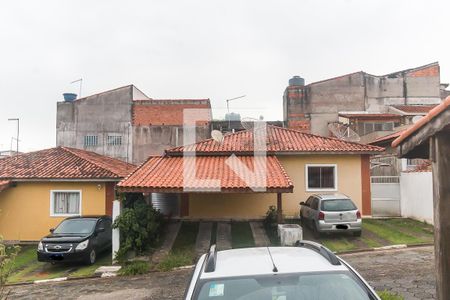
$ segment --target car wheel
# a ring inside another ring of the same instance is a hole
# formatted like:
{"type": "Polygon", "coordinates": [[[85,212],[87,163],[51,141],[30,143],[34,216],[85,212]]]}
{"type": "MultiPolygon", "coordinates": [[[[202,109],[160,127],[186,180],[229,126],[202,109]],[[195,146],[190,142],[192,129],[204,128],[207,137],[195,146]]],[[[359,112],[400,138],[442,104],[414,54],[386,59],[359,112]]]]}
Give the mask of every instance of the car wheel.
{"type": "Polygon", "coordinates": [[[93,249],[92,249],[89,254],[88,261],[87,260],[88,264],[90,264],[91,265],[95,263],[96,261],[96,251],[93,249]]]}
{"type": "Polygon", "coordinates": [[[358,237],[360,237],[362,235],[362,231],[355,231],[357,232],[353,232],[353,236],[358,237]]]}

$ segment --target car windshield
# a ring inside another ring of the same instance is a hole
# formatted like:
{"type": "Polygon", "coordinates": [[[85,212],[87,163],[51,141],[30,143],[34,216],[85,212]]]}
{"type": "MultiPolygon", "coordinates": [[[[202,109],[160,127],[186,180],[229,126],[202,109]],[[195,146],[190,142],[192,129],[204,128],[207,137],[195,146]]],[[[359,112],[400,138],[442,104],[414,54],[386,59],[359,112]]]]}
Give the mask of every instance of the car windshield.
{"type": "Polygon", "coordinates": [[[97,221],[96,219],[67,219],[60,223],[53,233],[58,234],[87,234],[93,232],[95,226],[97,221]]]}
{"type": "Polygon", "coordinates": [[[323,200],[321,206],[321,210],[324,211],[345,211],[354,210],[358,209],[356,207],[350,199],[333,199],[329,200],[323,200]]]}
{"type": "Polygon", "coordinates": [[[374,299],[370,292],[348,272],[340,273],[325,273],[282,275],[276,275],[248,278],[248,277],[206,281],[202,285],[200,290],[197,294],[197,300],[209,300],[213,299],[228,300],[234,299],[247,300],[320,300],[340,299],[365,300],[374,299]]]}

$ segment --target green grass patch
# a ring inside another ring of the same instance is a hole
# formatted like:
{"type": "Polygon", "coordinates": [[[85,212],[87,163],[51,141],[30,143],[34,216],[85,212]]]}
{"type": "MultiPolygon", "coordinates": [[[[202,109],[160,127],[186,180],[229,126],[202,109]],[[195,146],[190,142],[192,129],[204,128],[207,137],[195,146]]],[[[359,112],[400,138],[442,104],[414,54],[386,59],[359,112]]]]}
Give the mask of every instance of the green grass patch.
{"type": "Polygon", "coordinates": [[[233,248],[237,248],[254,247],[255,245],[251,228],[249,223],[247,222],[232,222],[231,225],[232,247],[233,248]]]}
{"type": "Polygon", "coordinates": [[[385,290],[383,291],[377,292],[378,296],[383,300],[403,300],[404,298],[404,297],[392,292],[385,290]]]}
{"type": "Polygon", "coordinates": [[[37,261],[37,257],[36,252],[37,246],[33,245],[21,246],[21,250],[17,256],[12,269],[11,275],[8,279],[8,283],[31,282],[35,280],[49,279],[68,276],[71,277],[79,277],[92,276],[98,267],[104,265],[111,265],[111,254],[100,256],[96,263],[90,266],[78,264],[71,264],[61,263],[53,265],[51,264],[37,261]]]}
{"type": "Polygon", "coordinates": [[[148,262],[142,261],[131,261],[133,262],[128,262],[124,264],[120,270],[119,269],[118,275],[123,276],[129,276],[140,275],[148,273],[150,270],[150,266],[148,262]]]}
{"type": "Polygon", "coordinates": [[[420,238],[415,237],[401,232],[387,226],[382,223],[381,220],[365,219],[363,222],[363,226],[364,230],[368,230],[382,238],[394,244],[413,244],[422,243],[425,241],[420,238]]]}
{"type": "Polygon", "coordinates": [[[433,226],[428,224],[407,218],[394,218],[396,219],[377,220],[373,220],[381,223],[385,223],[390,225],[400,227],[408,231],[416,233],[423,235],[428,235],[430,239],[432,239],[434,230],[433,226]]]}
{"type": "Polygon", "coordinates": [[[199,222],[182,222],[181,226],[172,248],[172,252],[186,251],[186,250],[190,251],[194,251],[197,236],[199,229],[199,222]]]}
{"type": "Polygon", "coordinates": [[[370,248],[373,248],[380,247],[383,245],[378,242],[369,238],[363,236],[359,238],[370,248]]]}
{"type": "Polygon", "coordinates": [[[342,236],[341,238],[325,239],[325,238],[321,240],[322,244],[324,245],[332,251],[336,252],[340,252],[352,250],[356,249],[356,245],[352,243],[342,236]]]}
{"type": "Polygon", "coordinates": [[[195,244],[199,229],[199,222],[183,222],[181,226],[172,248],[170,252],[156,267],[159,271],[168,271],[174,268],[193,264],[195,257],[195,244]]]}
{"type": "Polygon", "coordinates": [[[95,270],[101,266],[106,266],[111,265],[112,261],[112,257],[110,253],[107,256],[106,253],[99,257],[95,264],[91,265],[81,265],[74,271],[69,274],[70,275],[68,276],[72,278],[94,276],[95,270]]]}
{"type": "Polygon", "coordinates": [[[160,271],[169,271],[175,268],[193,264],[192,263],[194,258],[192,253],[190,252],[185,252],[181,251],[183,252],[173,252],[168,255],[158,264],[157,269],[160,271]]]}

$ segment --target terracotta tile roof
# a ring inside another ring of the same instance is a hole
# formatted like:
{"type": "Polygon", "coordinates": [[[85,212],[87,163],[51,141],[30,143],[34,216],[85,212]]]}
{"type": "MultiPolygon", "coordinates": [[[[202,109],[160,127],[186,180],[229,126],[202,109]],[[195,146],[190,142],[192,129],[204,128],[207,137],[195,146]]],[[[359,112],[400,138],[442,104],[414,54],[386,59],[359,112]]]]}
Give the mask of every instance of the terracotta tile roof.
{"type": "Polygon", "coordinates": [[[201,109],[209,109],[209,112],[202,116],[202,123],[207,123],[212,120],[211,113],[210,99],[164,99],[157,100],[153,99],[151,100],[145,100],[133,101],[133,117],[132,121],[134,126],[145,125],[183,125],[183,110],[196,108],[201,109]]]}
{"type": "MultiPolygon", "coordinates": [[[[327,153],[331,152],[336,153],[372,153],[383,152],[385,148],[340,140],[336,138],[326,137],[302,132],[297,130],[268,125],[267,128],[267,152],[272,154],[279,153],[303,153],[320,152],[327,153]]],[[[191,152],[195,150],[198,154],[228,154],[232,153],[241,154],[249,154],[253,153],[253,131],[245,130],[236,133],[225,135],[222,143],[219,143],[212,139],[208,139],[191,145],[167,149],[166,153],[171,155],[176,154],[180,155],[185,148],[187,152],[191,152]]]]}
{"type": "Polygon", "coordinates": [[[438,105],[394,105],[396,106],[392,106],[392,107],[405,113],[406,114],[425,114],[429,112],[432,109],[438,105]]]}
{"type": "Polygon", "coordinates": [[[0,192],[4,191],[5,190],[10,186],[11,182],[12,181],[6,180],[0,180],[0,192]]]}
{"type": "Polygon", "coordinates": [[[135,166],[126,163],[122,161],[87,151],[65,147],[54,148],[28,153],[6,158],[0,160],[0,179],[4,178],[9,179],[118,179],[123,178],[134,170],[135,166]]]}
{"type": "Polygon", "coordinates": [[[401,143],[408,138],[422,127],[440,114],[446,110],[450,108],[450,97],[447,97],[442,103],[432,109],[428,114],[423,117],[416,123],[411,127],[406,130],[396,139],[392,142],[392,147],[396,147],[401,143]]]}
{"type": "MultiPolygon", "coordinates": [[[[118,184],[118,189],[123,192],[129,191],[140,192],[156,192],[160,191],[169,192],[178,192],[183,191],[183,160],[192,161],[192,157],[185,158],[181,156],[159,156],[155,157],[151,157],[129,176],[118,184]]],[[[215,179],[220,181],[221,192],[240,192],[251,191],[250,187],[224,162],[229,158],[225,156],[200,156],[196,158],[195,170],[192,164],[188,169],[189,173],[193,175],[194,170],[198,179],[215,179]]],[[[292,192],[293,188],[292,182],[276,157],[272,156],[268,156],[267,161],[266,184],[261,183],[261,179],[254,182],[260,182],[259,187],[266,187],[268,192],[283,190],[283,192],[292,192]]],[[[211,190],[211,184],[194,182],[190,181],[186,186],[191,189],[198,190],[198,192],[211,190]]],[[[237,158],[251,170],[253,170],[255,160],[253,156],[241,156],[237,158]]],[[[254,178],[258,179],[256,175],[254,178]]]]}
{"type": "Polygon", "coordinates": [[[397,119],[401,118],[401,115],[396,114],[384,113],[339,113],[339,116],[342,117],[352,119],[365,119],[369,120],[378,119],[397,119]]]}

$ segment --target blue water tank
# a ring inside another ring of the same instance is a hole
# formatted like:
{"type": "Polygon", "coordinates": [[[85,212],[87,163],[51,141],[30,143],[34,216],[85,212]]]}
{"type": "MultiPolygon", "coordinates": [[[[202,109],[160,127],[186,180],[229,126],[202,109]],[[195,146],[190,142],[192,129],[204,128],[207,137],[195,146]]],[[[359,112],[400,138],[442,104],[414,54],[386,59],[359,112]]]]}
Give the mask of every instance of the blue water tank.
{"type": "Polygon", "coordinates": [[[77,94],[73,93],[63,93],[64,101],[67,102],[71,102],[77,99],[77,94]]]}
{"type": "Polygon", "coordinates": [[[289,86],[303,86],[305,85],[305,81],[302,77],[298,76],[295,76],[290,79],[289,80],[289,86]]]}

